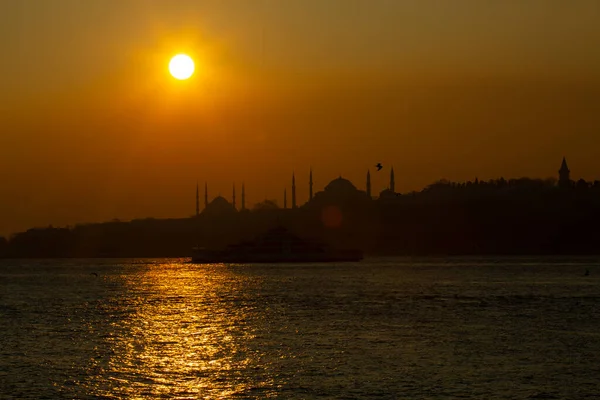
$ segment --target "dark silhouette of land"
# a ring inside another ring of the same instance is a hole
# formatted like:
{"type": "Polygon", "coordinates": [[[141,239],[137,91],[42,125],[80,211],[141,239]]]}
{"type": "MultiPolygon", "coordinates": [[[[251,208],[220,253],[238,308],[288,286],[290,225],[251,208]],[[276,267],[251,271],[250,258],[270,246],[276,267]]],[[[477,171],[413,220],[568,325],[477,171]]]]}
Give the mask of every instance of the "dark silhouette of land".
{"type": "Polygon", "coordinates": [[[200,193],[196,190],[196,216],[178,219],[140,219],[127,222],[115,221],[61,228],[35,228],[14,235],[8,240],[0,237],[0,256],[13,258],[42,257],[189,257],[193,247],[222,248],[232,243],[250,239],[276,225],[283,225],[299,236],[324,241],[335,247],[361,249],[368,255],[589,255],[600,253],[600,181],[570,180],[566,160],[562,162],[558,179],[498,179],[486,181],[450,182],[442,180],[428,186],[419,192],[395,193],[394,172],[391,168],[389,185],[375,200],[371,193],[370,173],[367,173],[366,190],[359,190],[349,181],[341,177],[334,179],[323,190],[312,194],[312,170],[307,181],[310,186],[308,202],[297,206],[295,180],[292,176],[291,207],[287,208],[287,195],[284,199],[285,208],[280,208],[275,200],[266,200],[247,210],[245,204],[245,186],[241,191],[241,207],[237,208],[234,189],[231,203],[220,195],[208,202],[208,185],[205,185],[204,208],[200,211],[200,193]]]}

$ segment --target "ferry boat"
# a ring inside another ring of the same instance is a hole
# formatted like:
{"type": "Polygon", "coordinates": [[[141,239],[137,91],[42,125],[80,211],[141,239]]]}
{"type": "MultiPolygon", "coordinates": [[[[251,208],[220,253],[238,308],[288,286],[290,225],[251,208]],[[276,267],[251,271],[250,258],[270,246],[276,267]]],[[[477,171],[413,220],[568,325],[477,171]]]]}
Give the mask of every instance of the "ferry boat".
{"type": "Polygon", "coordinates": [[[359,250],[335,250],[319,243],[306,241],[291,233],[281,225],[270,230],[251,241],[246,241],[231,245],[222,250],[211,250],[200,248],[193,248],[192,263],[304,263],[327,262],[349,262],[362,260],[364,254],[359,250]]]}

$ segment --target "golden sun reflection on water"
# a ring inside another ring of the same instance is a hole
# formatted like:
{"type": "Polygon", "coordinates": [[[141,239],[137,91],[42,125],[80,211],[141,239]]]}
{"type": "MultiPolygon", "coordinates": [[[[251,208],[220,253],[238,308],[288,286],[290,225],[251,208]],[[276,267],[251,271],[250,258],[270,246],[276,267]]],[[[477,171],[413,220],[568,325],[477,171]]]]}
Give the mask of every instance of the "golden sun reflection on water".
{"type": "Polygon", "coordinates": [[[165,260],[64,260],[14,263],[10,261],[0,268],[2,291],[0,306],[0,393],[13,398],[121,399],[320,398],[438,398],[442,397],[511,398],[597,398],[598,319],[599,277],[591,263],[532,263],[528,260],[504,261],[499,259],[469,260],[377,260],[339,265],[195,265],[165,260]],[[586,278],[582,273],[588,266],[593,272],[586,278]]]}
{"type": "Polygon", "coordinates": [[[120,293],[115,293],[104,328],[109,360],[100,370],[92,391],[97,395],[141,398],[166,396],[180,398],[222,398],[252,390],[253,385],[264,386],[264,377],[260,378],[263,384],[249,381],[248,369],[252,367],[259,355],[250,345],[254,335],[251,323],[253,319],[252,304],[244,300],[243,292],[248,289],[248,278],[243,281],[224,266],[184,266],[180,265],[155,265],[136,274],[124,274],[113,279],[121,281],[120,293]]]}

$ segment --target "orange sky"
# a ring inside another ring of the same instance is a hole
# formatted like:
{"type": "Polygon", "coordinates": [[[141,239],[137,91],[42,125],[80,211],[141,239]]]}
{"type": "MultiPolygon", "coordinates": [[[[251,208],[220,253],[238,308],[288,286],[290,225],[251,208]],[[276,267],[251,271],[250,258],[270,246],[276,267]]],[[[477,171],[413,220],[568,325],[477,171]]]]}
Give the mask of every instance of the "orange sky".
{"type": "MultiPolygon", "coordinates": [[[[306,199],[308,167],[313,167],[316,191],[341,173],[363,189],[366,170],[378,162],[395,167],[397,191],[416,190],[440,178],[459,180],[525,176],[554,177],[564,154],[575,178],[599,179],[598,138],[600,123],[600,2],[545,0],[486,2],[475,0],[364,1],[354,0],[223,1],[77,0],[45,1],[26,0],[0,2],[0,44],[4,54],[0,62],[0,235],[30,227],[143,217],[179,217],[193,214],[196,182],[209,182],[210,197],[220,193],[229,197],[233,183],[245,182],[249,205],[268,197],[282,202],[282,192],[296,170],[299,199],[306,199]],[[188,52],[198,63],[198,73],[189,81],[177,82],[168,75],[168,58],[179,52],[188,52]]],[[[388,170],[372,174],[375,192],[387,186],[388,170]]]]}

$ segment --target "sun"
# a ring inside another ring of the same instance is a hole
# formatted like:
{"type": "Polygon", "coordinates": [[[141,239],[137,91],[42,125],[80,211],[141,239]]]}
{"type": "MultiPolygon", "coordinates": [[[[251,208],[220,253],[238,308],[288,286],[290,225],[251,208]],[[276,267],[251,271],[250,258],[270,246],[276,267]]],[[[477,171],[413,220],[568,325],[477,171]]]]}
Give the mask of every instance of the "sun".
{"type": "Polygon", "coordinates": [[[194,61],[188,55],[182,54],[178,54],[173,57],[170,61],[169,66],[169,70],[172,76],[177,79],[182,80],[188,79],[193,75],[195,68],[194,61]]]}

